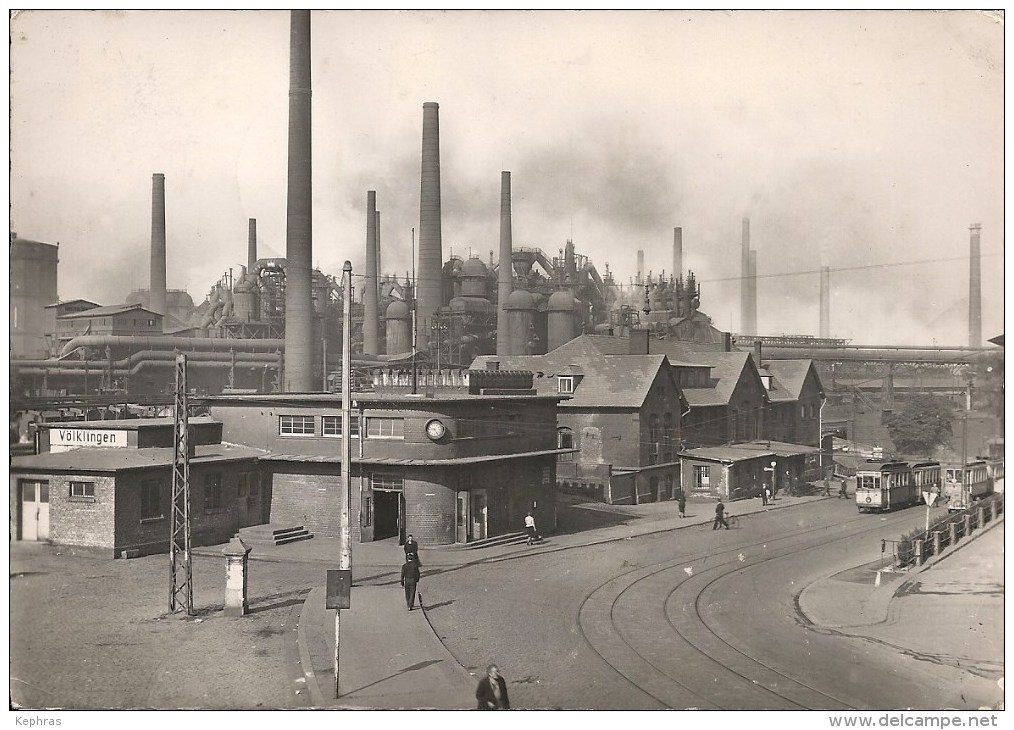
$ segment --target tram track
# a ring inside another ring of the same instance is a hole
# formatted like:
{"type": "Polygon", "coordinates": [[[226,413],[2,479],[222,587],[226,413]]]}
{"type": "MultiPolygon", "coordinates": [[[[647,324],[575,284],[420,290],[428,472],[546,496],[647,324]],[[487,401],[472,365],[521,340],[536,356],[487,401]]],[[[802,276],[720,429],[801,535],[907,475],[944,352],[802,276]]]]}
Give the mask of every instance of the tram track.
{"type": "MultiPolygon", "coordinates": [[[[607,579],[586,595],[578,610],[577,627],[585,642],[603,663],[663,707],[710,709],[851,709],[852,703],[827,693],[785,673],[727,641],[709,621],[706,598],[718,582],[768,562],[885,529],[883,520],[858,532],[849,529],[870,519],[857,516],[843,522],[806,528],[768,539],[736,544],[716,553],[699,552],[634,568],[607,579]],[[649,599],[661,598],[661,611],[670,630],[664,635],[629,630],[631,610],[643,625],[655,626],[659,602],[643,600],[646,593],[649,599]],[[690,678],[677,658],[686,658],[680,649],[693,650],[698,664],[690,678]],[[741,557],[744,553],[780,545],[778,552],[758,559],[741,557]],[[690,618],[682,619],[686,612],[673,610],[679,601],[694,606],[690,618]],[[701,566],[708,561],[712,563],[702,573],[701,566]],[[660,594],[658,586],[666,586],[665,594],[660,594]],[[699,586],[705,575],[711,578],[699,586]],[[832,540],[825,538],[834,529],[832,540]],[[689,591],[692,599],[682,599],[689,591]]],[[[904,521],[904,512],[897,518],[889,523],[904,521]]]]}

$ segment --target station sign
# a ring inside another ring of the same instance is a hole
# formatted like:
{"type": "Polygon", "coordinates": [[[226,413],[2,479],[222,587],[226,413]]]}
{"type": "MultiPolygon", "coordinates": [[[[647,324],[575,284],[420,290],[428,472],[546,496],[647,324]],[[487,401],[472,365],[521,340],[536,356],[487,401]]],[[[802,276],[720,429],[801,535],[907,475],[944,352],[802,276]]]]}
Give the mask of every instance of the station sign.
{"type": "Polygon", "coordinates": [[[128,448],[127,430],[112,430],[69,428],[50,428],[49,432],[50,442],[50,451],[56,453],[81,448],[128,448]]]}

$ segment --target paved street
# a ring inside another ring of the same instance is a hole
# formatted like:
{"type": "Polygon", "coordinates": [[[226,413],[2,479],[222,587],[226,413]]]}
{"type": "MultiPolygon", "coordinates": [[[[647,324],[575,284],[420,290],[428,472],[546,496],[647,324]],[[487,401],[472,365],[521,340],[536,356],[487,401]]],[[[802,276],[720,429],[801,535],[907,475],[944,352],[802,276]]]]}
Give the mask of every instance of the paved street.
{"type": "Polygon", "coordinates": [[[784,695],[806,706],[892,707],[907,685],[954,688],[931,699],[940,706],[986,706],[999,700],[994,681],[1002,669],[1002,541],[1002,523],[919,575],[894,602],[871,596],[881,534],[896,534],[925,515],[915,510],[860,518],[851,502],[809,497],[780,499],[768,512],[755,500],[731,505],[742,518],[736,531],[711,531],[711,505],[688,505],[688,520],[678,519],[674,503],[628,506],[580,505],[561,509],[561,531],[541,546],[516,545],[474,550],[424,548],[423,612],[405,612],[397,579],[402,550],[392,541],[354,547],[354,609],[343,613],[343,699],[330,697],[334,613],[322,610],[324,573],[337,555],[332,541],[317,539],[280,548],[255,549],[250,565],[250,615],[240,619],[223,617],[224,561],[216,547],[197,550],[194,577],[197,617],[165,616],[169,563],[165,555],[122,561],[45,545],[12,543],[11,569],[12,698],[28,707],[163,707],[256,708],[345,707],[469,707],[475,679],[491,660],[499,663],[508,680],[513,706],[523,708],[658,709],[665,707],[783,707],[784,695]],[[805,668],[809,689],[769,692],[755,687],[723,697],[705,690],[717,667],[697,647],[724,663],[738,652],[738,670],[770,686],[805,668]],[[883,681],[884,695],[861,696],[832,682],[870,664],[872,656],[907,679],[883,681]],[[816,548],[817,536],[845,536],[857,521],[868,534],[840,540],[832,552],[816,548]],[[922,628],[935,617],[940,630],[932,636],[922,628]],[[817,649],[836,661],[813,664],[817,649]],[[766,657],[766,670],[747,657],[766,657]],[[960,635],[961,647],[945,643],[960,635]]]}

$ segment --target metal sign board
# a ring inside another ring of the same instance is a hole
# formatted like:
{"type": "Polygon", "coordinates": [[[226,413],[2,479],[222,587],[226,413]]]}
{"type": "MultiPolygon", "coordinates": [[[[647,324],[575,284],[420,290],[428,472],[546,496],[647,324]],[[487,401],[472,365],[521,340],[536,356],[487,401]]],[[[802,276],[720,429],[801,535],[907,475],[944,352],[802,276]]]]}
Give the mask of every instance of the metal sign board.
{"type": "Polygon", "coordinates": [[[50,451],[54,453],[80,448],[127,448],[127,430],[111,430],[68,428],[50,428],[50,451]]]}
{"type": "Polygon", "coordinates": [[[925,502],[928,506],[932,506],[936,500],[939,495],[936,493],[925,491],[923,491],[922,494],[925,502]]]}
{"type": "Polygon", "coordinates": [[[351,585],[352,581],[351,570],[328,570],[326,585],[326,609],[349,609],[351,605],[351,585]]]}

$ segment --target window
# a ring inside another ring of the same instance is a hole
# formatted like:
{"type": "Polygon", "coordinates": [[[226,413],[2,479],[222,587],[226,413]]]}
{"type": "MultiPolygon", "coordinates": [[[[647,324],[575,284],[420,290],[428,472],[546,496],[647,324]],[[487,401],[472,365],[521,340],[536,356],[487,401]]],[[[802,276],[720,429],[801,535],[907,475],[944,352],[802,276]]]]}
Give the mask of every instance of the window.
{"type": "Polygon", "coordinates": [[[140,514],[141,520],[153,520],[163,518],[161,503],[162,482],[159,480],[146,480],[141,483],[140,496],[141,507],[140,514]]]}
{"type": "MultiPolygon", "coordinates": [[[[574,439],[572,430],[570,428],[562,427],[557,429],[558,443],[558,448],[574,448],[574,439]]],[[[574,461],[575,454],[571,453],[558,454],[558,461],[569,462],[574,461]]]]}
{"type": "Polygon", "coordinates": [[[364,496],[363,513],[363,519],[364,527],[372,527],[372,504],[370,496],[364,496]]]}
{"type": "Polygon", "coordinates": [[[314,416],[287,415],[279,415],[279,435],[293,435],[314,436],[314,416]]]}
{"type": "Polygon", "coordinates": [[[805,419],[806,417],[806,407],[805,405],[801,405],[801,419],[805,419]]]}
{"type": "Polygon", "coordinates": [[[155,320],[153,319],[149,319],[148,322],[148,326],[150,327],[154,327],[155,325],[155,320]]]}
{"type": "Polygon", "coordinates": [[[222,493],[221,474],[216,473],[207,475],[204,481],[204,509],[206,512],[220,509],[222,505],[222,493]]]}
{"type": "MultiPolygon", "coordinates": [[[[332,438],[340,438],[342,435],[342,420],[341,416],[322,416],[322,436],[332,438]]],[[[359,420],[357,415],[353,414],[351,421],[351,434],[352,438],[359,438],[359,420]]]]}
{"type": "Polygon", "coordinates": [[[400,439],[404,439],[404,419],[400,418],[378,417],[369,417],[366,419],[367,433],[367,438],[379,438],[400,439]]]}
{"type": "Polygon", "coordinates": [[[696,465],[693,467],[694,477],[694,483],[697,488],[710,488],[710,466],[696,465]]]}
{"type": "Polygon", "coordinates": [[[92,482],[71,481],[69,495],[72,498],[89,498],[94,500],[95,496],[94,487],[94,483],[92,482]]]}
{"type": "Polygon", "coordinates": [[[562,394],[570,394],[574,393],[574,380],[573,376],[558,376],[558,392],[562,394]]]}
{"type": "Polygon", "coordinates": [[[404,479],[402,475],[389,473],[369,472],[368,478],[371,489],[376,490],[403,491],[404,485],[404,479]]]}

